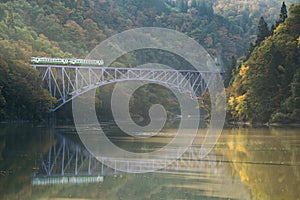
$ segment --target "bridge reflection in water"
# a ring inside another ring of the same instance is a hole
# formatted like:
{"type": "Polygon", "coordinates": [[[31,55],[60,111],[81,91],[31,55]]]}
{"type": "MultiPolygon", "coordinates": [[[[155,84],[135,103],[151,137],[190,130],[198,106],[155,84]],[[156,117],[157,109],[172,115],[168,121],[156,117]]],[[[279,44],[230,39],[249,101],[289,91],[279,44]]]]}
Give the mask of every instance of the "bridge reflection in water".
{"type": "MultiPolygon", "coordinates": [[[[158,170],[158,166],[162,166],[162,162],[167,163],[168,159],[130,160],[119,158],[102,158],[100,159],[106,163],[111,163],[110,166],[115,166],[112,168],[107,166],[94,157],[82,144],[56,132],[50,134],[50,143],[49,150],[45,153],[39,154],[36,169],[38,169],[32,177],[32,185],[70,184],[91,183],[98,183],[103,182],[105,176],[116,175],[121,175],[127,173],[125,172],[116,170],[126,166],[126,171],[132,171],[138,173],[143,173],[146,171],[155,171],[161,173],[197,173],[202,172],[208,169],[218,170],[219,172],[224,170],[223,160],[223,156],[215,154],[211,154],[203,159],[200,159],[200,146],[194,145],[188,148],[186,152],[179,158],[166,167],[158,170]]],[[[175,150],[174,153],[181,152],[175,150]]]]}

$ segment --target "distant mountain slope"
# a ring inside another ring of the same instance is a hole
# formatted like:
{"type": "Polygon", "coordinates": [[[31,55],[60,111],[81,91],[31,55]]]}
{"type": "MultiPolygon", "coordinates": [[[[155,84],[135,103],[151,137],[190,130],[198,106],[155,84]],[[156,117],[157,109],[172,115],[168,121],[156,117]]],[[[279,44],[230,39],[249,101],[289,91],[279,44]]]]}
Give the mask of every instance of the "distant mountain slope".
{"type": "MultiPolygon", "coordinates": [[[[252,20],[258,22],[260,17],[263,16],[266,20],[268,23],[272,23],[276,20],[278,19],[278,12],[282,3],[282,1],[274,0],[214,0],[214,6],[213,6],[216,13],[221,15],[232,20],[240,20],[241,18],[248,17],[252,20]]],[[[290,7],[290,5],[299,3],[299,0],[284,0],[285,4],[289,7],[290,7]]]]}
{"type": "MultiPolygon", "coordinates": [[[[240,26],[243,30],[247,36],[252,42],[255,41],[257,32],[257,25],[259,21],[260,17],[264,17],[269,26],[275,25],[275,21],[278,20],[280,8],[283,1],[273,0],[214,0],[213,8],[214,8],[216,14],[218,14],[226,18],[231,22],[240,26]]],[[[299,3],[299,0],[286,0],[284,1],[288,8],[293,4],[299,3]]]]}
{"type": "MultiPolygon", "coordinates": [[[[43,0],[33,0],[29,1],[8,1],[0,3],[0,9],[3,10],[0,23],[1,29],[0,38],[13,40],[21,40],[30,45],[34,42],[29,38],[37,38],[45,44],[51,44],[42,51],[51,56],[63,53],[54,52],[55,47],[59,47],[64,53],[70,53],[76,56],[85,56],[93,47],[106,38],[119,32],[137,27],[150,26],[156,26],[174,29],[185,33],[194,38],[210,51],[212,55],[217,56],[226,62],[230,59],[232,55],[241,55],[243,49],[247,46],[249,41],[245,35],[245,31],[237,24],[233,23],[222,17],[214,14],[210,7],[196,7],[184,12],[176,12],[166,5],[163,0],[148,1],[144,0],[131,0],[115,1],[111,0],[93,1],[79,1],[61,0],[57,1],[43,0]]],[[[37,51],[41,48],[37,45],[33,49],[33,55],[41,55],[37,51]]]]}

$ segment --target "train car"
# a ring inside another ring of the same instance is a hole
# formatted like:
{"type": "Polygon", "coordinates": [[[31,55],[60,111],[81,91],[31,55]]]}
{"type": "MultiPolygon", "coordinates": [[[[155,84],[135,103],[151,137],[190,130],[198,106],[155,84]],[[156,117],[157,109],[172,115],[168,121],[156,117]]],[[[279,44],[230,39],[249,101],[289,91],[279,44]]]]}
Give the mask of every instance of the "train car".
{"type": "Polygon", "coordinates": [[[32,57],[31,59],[31,63],[36,64],[59,64],[64,65],[68,64],[69,60],[68,62],[68,59],[64,58],[53,58],[37,57],[32,57]]]}
{"type": "Polygon", "coordinates": [[[54,58],[36,57],[32,57],[31,59],[31,63],[34,64],[44,64],[61,65],[78,65],[95,66],[99,66],[104,65],[104,61],[102,60],[91,60],[85,59],[67,58],[54,58]]]}
{"type": "Polygon", "coordinates": [[[79,59],[74,59],[76,60],[71,60],[70,62],[75,65],[98,65],[96,66],[104,65],[104,61],[102,60],[95,60],[79,59]]]}

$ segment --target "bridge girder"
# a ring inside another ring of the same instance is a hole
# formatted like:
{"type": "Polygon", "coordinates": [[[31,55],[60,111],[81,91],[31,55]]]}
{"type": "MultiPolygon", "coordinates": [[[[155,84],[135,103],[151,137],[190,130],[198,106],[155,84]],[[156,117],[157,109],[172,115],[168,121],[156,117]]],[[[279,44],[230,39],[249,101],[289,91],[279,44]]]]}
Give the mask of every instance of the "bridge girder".
{"type": "Polygon", "coordinates": [[[164,85],[168,87],[177,88],[180,92],[189,94],[192,99],[198,99],[208,90],[209,86],[212,87],[216,79],[221,78],[220,74],[213,72],[186,70],[158,69],[130,68],[118,68],[87,66],[45,65],[39,65],[33,64],[33,68],[39,71],[43,83],[42,87],[48,89],[51,96],[57,99],[57,103],[55,107],[50,110],[55,111],[68,102],[86,92],[107,84],[125,81],[147,81],[164,85]]]}

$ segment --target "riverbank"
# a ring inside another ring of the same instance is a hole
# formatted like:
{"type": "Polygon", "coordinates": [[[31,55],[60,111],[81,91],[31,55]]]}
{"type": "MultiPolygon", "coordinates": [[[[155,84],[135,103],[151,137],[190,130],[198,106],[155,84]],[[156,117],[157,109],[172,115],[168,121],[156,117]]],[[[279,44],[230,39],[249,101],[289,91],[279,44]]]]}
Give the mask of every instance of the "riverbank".
{"type": "Polygon", "coordinates": [[[226,122],[226,125],[231,126],[229,125],[234,126],[239,126],[256,127],[294,127],[298,128],[300,127],[300,123],[264,123],[254,122],[256,123],[250,122],[243,122],[233,121],[229,121],[231,122],[226,122]]]}

